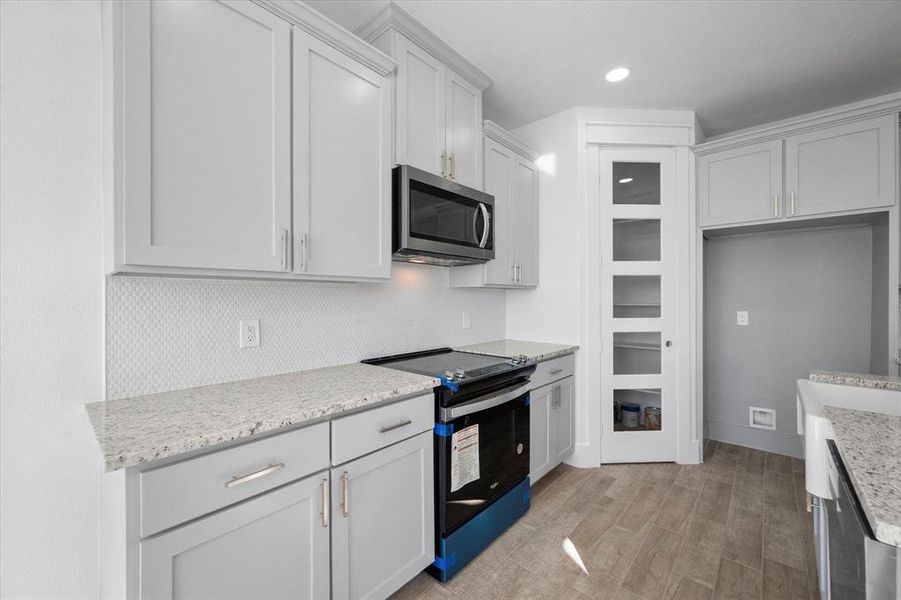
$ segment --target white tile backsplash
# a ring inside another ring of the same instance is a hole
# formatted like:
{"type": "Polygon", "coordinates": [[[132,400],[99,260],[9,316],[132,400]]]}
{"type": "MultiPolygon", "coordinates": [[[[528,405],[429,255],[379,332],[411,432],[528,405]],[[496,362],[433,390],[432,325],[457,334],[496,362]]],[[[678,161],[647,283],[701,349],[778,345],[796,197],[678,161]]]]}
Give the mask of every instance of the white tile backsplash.
{"type": "Polygon", "coordinates": [[[448,269],[395,263],[390,282],[348,284],[338,283],[191,279],[119,276],[107,278],[106,337],[107,398],[111,399],[353,362],[365,358],[443,346],[463,345],[504,338],[506,296],[503,290],[461,290],[448,288],[448,269]],[[260,323],[260,347],[239,348],[239,320],[258,319],[260,323]],[[471,329],[462,329],[462,310],[470,313],[471,329]]]}

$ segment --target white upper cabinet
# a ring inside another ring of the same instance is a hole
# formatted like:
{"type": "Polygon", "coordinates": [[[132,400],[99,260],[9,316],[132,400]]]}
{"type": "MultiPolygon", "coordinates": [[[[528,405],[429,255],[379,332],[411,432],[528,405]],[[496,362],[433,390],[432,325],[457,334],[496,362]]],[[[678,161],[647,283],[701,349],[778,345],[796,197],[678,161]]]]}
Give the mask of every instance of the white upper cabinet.
{"type": "Polygon", "coordinates": [[[327,44],[296,28],[293,42],[294,58],[294,272],[299,274],[367,278],[390,277],[391,255],[391,135],[391,92],[389,80],[327,44]]]}
{"type": "Polygon", "coordinates": [[[398,36],[395,56],[398,62],[396,100],[397,120],[395,138],[397,164],[407,164],[434,173],[445,175],[445,104],[446,92],[444,82],[445,66],[430,54],[402,36],[398,36]]]}
{"type": "Polygon", "coordinates": [[[766,128],[760,135],[771,139],[756,142],[754,132],[698,146],[698,217],[700,227],[780,221],[854,211],[864,211],[893,206],[896,200],[898,113],[875,116],[853,113],[855,120],[849,120],[846,113],[840,112],[836,115],[819,117],[815,122],[803,121],[766,128]],[[833,124],[841,115],[845,122],[833,124]]]}
{"type": "Polygon", "coordinates": [[[290,226],[291,200],[290,130],[291,28],[287,22],[250,2],[137,1],[121,2],[121,100],[124,107],[121,116],[121,193],[122,261],[134,265],[275,271],[286,271],[284,237],[290,226]]]}
{"type": "Polygon", "coordinates": [[[533,159],[516,154],[512,162],[511,191],[512,204],[510,230],[509,234],[512,244],[513,261],[516,272],[516,285],[523,287],[537,287],[538,281],[538,172],[533,159]]]}
{"type": "Polygon", "coordinates": [[[539,173],[534,161],[539,155],[515,137],[492,122],[484,121],[484,191],[494,197],[494,237],[495,259],[482,264],[452,267],[449,281],[452,287],[504,287],[508,288],[535,287],[539,285],[538,250],[539,173]]]}
{"type": "Polygon", "coordinates": [[[357,30],[358,35],[397,60],[394,164],[408,164],[477,189],[482,187],[482,91],[492,83],[489,78],[396,5],[390,4],[357,30]]]}
{"type": "Polygon", "coordinates": [[[301,3],[239,0],[137,0],[103,3],[105,77],[105,272],[358,280],[390,277],[390,179],[392,122],[392,60],[301,3]]]}
{"type": "Polygon", "coordinates": [[[448,176],[455,181],[472,188],[481,189],[482,185],[482,93],[464,78],[449,70],[447,74],[446,138],[447,166],[448,176]]]}
{"type": "Polygon", "coordinates": [[[782,205],[782,140],[776,140],[703,156],[699,160],[699,220],[701,225],[723,224],[774,219],[783,216],[782,205]]]}
{"type": "Polygon", "coordinates": [[[785,141],[787,216],[798,216],[856,209],[863,209],[893,205],[895,201],[895,181],[897,116],[891,115],[830,127],[787,137],[785,141]]]}

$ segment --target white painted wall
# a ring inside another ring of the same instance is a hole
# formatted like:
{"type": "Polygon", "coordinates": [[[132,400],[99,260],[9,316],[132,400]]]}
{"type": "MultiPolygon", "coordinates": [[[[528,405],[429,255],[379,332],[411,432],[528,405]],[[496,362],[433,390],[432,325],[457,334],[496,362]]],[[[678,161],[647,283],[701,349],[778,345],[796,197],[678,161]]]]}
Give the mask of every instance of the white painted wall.
{"type": "Polygon", "coordinates": [[[102,337],[103,285],[101,270],[101,38],[99,2],[54,2],[4,1],[0,3],[0,231],[0,513],[0,596],[7,598],[95,598],[99,591],[99,511],[100,455],[81,405],[103,397],[102,337]]]}

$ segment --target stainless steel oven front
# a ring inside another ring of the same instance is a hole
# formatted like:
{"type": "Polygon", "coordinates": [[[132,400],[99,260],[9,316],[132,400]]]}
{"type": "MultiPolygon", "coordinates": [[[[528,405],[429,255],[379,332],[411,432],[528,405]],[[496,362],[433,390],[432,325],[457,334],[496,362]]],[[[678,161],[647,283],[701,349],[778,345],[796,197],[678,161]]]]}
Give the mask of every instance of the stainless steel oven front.
{"type": "Polygon", "coordinates": [[[494,258],[494,198],[490,195],[408,165],[400,165],[393,170],[393,249],[395,260],[451,266],[484,262],[494,258]]]}

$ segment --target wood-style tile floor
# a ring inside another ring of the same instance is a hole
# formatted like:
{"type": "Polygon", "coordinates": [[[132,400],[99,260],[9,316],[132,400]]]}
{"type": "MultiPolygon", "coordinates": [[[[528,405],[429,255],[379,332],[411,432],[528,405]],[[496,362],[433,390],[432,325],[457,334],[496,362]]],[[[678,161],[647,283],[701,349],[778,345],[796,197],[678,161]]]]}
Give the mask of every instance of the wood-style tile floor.
{"type": "Polygon", "coordinates": [[[681,599],[813,599],[818,598],[810,515],[806,511],[803,462],[796,459],[711,441],[706,444],[704,465],[678,465],[669,463],[610,465],[594,469],[578,469],[562,465],[534,485],[531,509],[526,515],[445,586],[423,572],[395,594],[394,599],[473,599],[518,598],[565,600],[610,599],[630,600],[681,599]],[[587,568],[587,576],[563,550],[563,540],[570,538],[587,568]]]}

